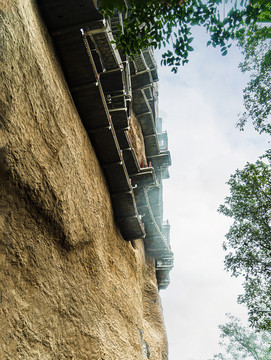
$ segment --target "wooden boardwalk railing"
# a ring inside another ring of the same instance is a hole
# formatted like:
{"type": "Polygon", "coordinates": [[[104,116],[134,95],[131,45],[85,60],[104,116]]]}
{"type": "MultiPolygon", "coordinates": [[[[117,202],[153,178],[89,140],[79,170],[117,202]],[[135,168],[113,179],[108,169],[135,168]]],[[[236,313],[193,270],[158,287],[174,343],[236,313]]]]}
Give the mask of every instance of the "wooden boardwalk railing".
{"type": "MultiPolygon", "coordinates": [[[[120,55],[113,42],[113,36],[110,25],[97,10],[91,0],[39,0],[41,11],[55,44],[69,88],[80,116],[95,150],[106,177],[111,197],[116,220],[124,239],[129,240],[144,238],[146,252],[155,257],[158,284],[159,288],[165,288],[169,282],[168,274],[173,266],[173,255],[170,249],[169,238],[164,236],[163,223],[162,178],[168,178],[168,167],[171,163],[169,151],[160,151],[156,129],[157,107],[154,84],[158,80],[157,69],[153,55],[150,49],[146,49],[134,58],[132,62],[128,62],[126,57],[120,55]],[[134,149],[129,138],[128,131],[132,106],[141,126],[144,138],[147,159],[150,166],[146,168],[140,168],[134,149]]],[[[110,22],[115,29],[117,17],[110,22]]]]}

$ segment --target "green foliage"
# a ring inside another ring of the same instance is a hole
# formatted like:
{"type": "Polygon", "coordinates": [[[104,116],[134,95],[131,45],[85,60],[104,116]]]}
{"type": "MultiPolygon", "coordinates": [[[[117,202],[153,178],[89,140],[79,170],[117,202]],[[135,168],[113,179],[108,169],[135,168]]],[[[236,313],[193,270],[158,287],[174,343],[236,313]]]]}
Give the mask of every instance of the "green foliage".
{"type": "Polygon", "coordinates": [[[249,312],[249,318],[250,322],[255,328],[262,329],[271,329],[271,231],[271,154],[269,152],[264,156],[268,163],[258,160],[255,164],[247,163],[244,169],[236,171],[230,178],[228,182],[230,189],[230,196],[225,198],[225,204],[220,206],[219,212],[233,219],[234,221],[227,234],[223,247],[227,254],[225,258],[225,268],[232,273],[233,276],[243,276],[245,293],[239,297],[239,303],[243,303],[247,305],[249,312]]]}
{"type": "Polygon", "coordinates": [[[219,326],[221,332],[220,336],[222,340],[220,344],[225,350],[226,354],[221,353],[214,355],[213,360],[239,360],[244,359],[267,360],[271,360],[271,333],[266,331],[256,332],[242,325],[239,319],[229,314],[227,314],[229,321],[225,324],[219,326]]]}
{"type": "MultiPolygon", "coordinates": [[[[263,132],[271,134],[271,25],[266,26],[255,24],[244,29],[239,35],[239,46],[241,49],[244,56],[244,60],[240,65],[241,71],[250,74],[250,81],[243,91],[244,104],[246,110],[239,119],[238,126],[242,131],[248,120],[251,120],[255,129],[261,133],[263,132]]],[[[271,1],[270,3],[270,15],[271,13],[271,1]]]]}
{"type": "Polygon", "coordinates": [[[124,21],[124,29],[120,28],[116,38],[117,45],[127,54],[131,56],[138,54],[140,50],[150,46],[157,48],[169,48],[170,50],[165,51],[160,64],[170,66],[173,72],[177,72],[178,66],[183,65],[188,62],[189,53],[193,51],[191,44],[193,40],[191,33],[191,27],[197,25],[203,27],[210,35],[210,39],[206,45],[219,46],[221,49],[222,55],[226,55],[230,45],[230,41],[236,38],[239,30],[243,28],[245,24],[249,24],[255,22],[266,8],[265,2],[269,2],[269,0],[259,0],[252,5],[246,4],[248,1],[241,0],[241,3],[247,6],[238,7],[237,0],[235,5],[224,19],[222,19],[219,10],[219,6],[221,7],[222,0],[164,0],[159,1],[155,0],[130,0],[127,6],[126,1],[118,0],[111,1],[107,0],[101,0],[101,8],[106,16],[112,16],[115,7],[119,10],[126,11],[127,16],[124,21]]]}
{"type": "MultiPolygon", "coordinates": [[[[232,272],[233,276],[243,276],[245,280],[243,284],[245,294],[238,296],[238,302],[247,306],[251,325],[258,329],[271,329],[271,210],[271,154],[269,150],[264,157],[266,162],[260,160],[253,164],[248,163],[243,170],[238,170],[231,177],[229,181],[231,196],[225,199],[225,205],[220,206],[219,211],[225,215],[233,218],[234,222],[226,236],[226,240],[223,245],[224,249],[227,253],[225,260],[225,266],[227,270],[232,272]]],[[[258,132],[271,134],[271,29],[270,25],[255,23],[253,22],[239,29],[236,34],[239,46],[245,58],[240,66],[242,72],[250,74],[250,79],[243,92],[244,105],[246,110],[241,116],[237,125],[242,131],[248,120],[252,121],[254,127],[258,132]]],[[[254,7],[262,10],[257,20],[262,21],[271,20],[271,1],[255,0],[251,2],[254,7]]]]}

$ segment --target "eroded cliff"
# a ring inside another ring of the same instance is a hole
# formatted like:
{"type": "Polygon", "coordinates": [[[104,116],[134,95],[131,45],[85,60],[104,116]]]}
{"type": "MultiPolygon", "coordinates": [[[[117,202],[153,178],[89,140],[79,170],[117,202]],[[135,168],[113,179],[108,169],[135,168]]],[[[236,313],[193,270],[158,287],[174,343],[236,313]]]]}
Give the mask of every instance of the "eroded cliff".
{"type": "Polygon", "coordinates": [[[160,300],[158,292],[153,258],[145,256],[143,240],[139,239],[132,243],[124,241],[115,223],[108,187],[94,151],[76,110],[49,36],[34,0],[5,0],[1,3],[1,83],[0,144],[1,148],[0,195],[0,282],[1,286],[0,323],[0,358],[5,360],[30,359],[93,359],[97,360],[142,359],[150,354],[145,348],[149,346],[153,360],[167,359],[167,345],[160,300]]]}

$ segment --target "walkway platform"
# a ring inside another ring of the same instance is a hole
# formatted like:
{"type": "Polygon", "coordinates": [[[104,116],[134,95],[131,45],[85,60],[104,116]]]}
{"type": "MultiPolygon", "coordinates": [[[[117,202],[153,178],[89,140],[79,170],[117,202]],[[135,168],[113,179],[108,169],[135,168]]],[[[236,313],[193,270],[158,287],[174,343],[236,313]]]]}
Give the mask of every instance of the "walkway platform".
{"type": "Polygon", "coordinates": [[[157,111],[157,104],[155,92],[155,83],[158,79],[157,68],[151,49],[145,49],[131,61],[121,54],[115,47],[113,33],[119,20],[121,25],[121,14],[107,22],[97,10],[91,0],[68,0],[38,0],[43,16],[54,42],[73,100],[94,148],[105,175],[110,193],[116,220],[124,239],[128,241],[143,238],[146,252],[155,257],[156,261],[157,280],[159,288],[165,288],[168,283],[168,273],[171,268],[164,265],[172,261],[173,267],[173,255],[163,225],[162,179],[169,174],[167,168],[171,163],[169,152],[160,150],[156,127],[157,111]],[[129,121],[132,107],[140,123],[144,138],[147,159],[151,166],[144,168],[140,168],[135,152],[128,135],[129,121]]]}

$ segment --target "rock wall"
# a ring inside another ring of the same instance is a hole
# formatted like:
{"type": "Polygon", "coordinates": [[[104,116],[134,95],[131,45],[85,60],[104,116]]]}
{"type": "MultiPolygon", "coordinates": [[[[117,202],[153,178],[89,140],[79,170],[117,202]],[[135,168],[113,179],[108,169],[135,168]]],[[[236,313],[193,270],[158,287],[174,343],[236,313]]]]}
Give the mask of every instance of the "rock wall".
{"type": "Polygon", "coordinates": [[[154,259],[145,256],[143,240],[139,239],[132,243],[124,241],[115,223],[108,188],[94,151],[75,108],[53,48],[51,41],[34,0],[0,0],[1,18],[1,56],[0,109],[0,334],[0,360],[31,359],[75,359],[112,360],[167,359],[167,343],[155,274],[154,259]]]}
{"type": "Polygon", "coordinates": [[[141,128],[140,124],[133,111],[132,112],[130,122],[130,128],[128,132],[132,145],[135,150],[136,156],[141,167],[144,167],[148,165],[147,162],[145,151],[144,139],[141,128]]]}

